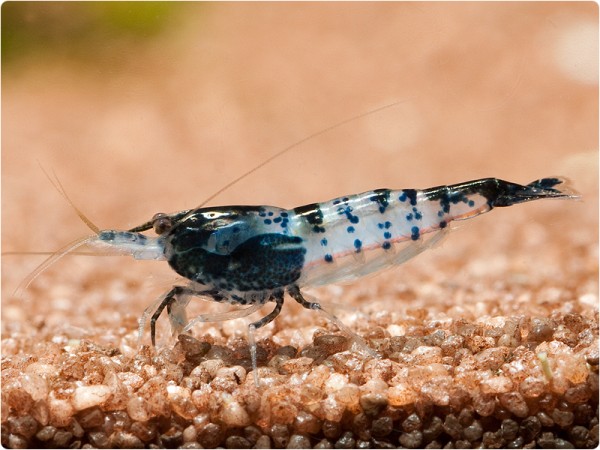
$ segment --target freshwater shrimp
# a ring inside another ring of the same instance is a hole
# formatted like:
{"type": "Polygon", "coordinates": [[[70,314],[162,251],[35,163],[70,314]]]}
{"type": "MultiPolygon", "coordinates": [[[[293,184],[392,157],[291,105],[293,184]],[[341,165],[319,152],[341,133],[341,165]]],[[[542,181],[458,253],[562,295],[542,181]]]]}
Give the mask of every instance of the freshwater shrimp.
{"type": "Polygon", "coordinates": [[[256,311],[269,301],[276,304],[271,312],[248,326],[248,336],[255,382],[258,386],[254,331],[272,321],[280,314],[286,293],[305,308],[320,311],[364,348],[365,342],[349,330],[333,315],[324,310],[319,303],[302,292],[304,288],[354,280],[366,275],[404,262],[431,247],[447,232],[452,222],[472,218],[493,209],[544,198],[576,198],[575,194],[566,189],[557,189],[565,180],[559,177],[548,177],[522,185],[495,178],[489,178],[423,189],[380,189],[289,209],[270,206],[238,206],[200,207],[169,214],[159,213],[143,224],[128,230],[100,230],[94,226],[95,235],[77,241],[49,259],[30,275],[28,283],[43,270],[62,256],[85,244],[114,253],[130,255],[137,259],[165,260],[174,271],[187,280],[187,285],[176,285],[145,310],[139,321],[139,337],[143,335],[149,317],[151,341],[155,346],[156,322],[166,307],[172,331],[176,333],[188,331],[198,322],[220,321],[244,317],[256,311]],[[203,297],[214,301],[246,306],[242,309],[223,313],[201,315],[188,322],[186,307],[192,297],[203,297]],[[152,228],[156,236],[142,234],[152,228]]]}

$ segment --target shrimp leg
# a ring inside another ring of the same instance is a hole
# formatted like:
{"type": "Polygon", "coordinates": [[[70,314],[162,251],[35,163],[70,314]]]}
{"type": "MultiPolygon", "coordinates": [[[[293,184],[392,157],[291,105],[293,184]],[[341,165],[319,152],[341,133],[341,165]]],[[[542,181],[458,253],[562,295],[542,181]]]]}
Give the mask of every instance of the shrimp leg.
{"type": "Polygon", "coordinates": [[[210,290],[199,291],[190,287],[182,286],[174,286],[169,292],[144,311],[140,319],[139,332],[143,333],[147,316],[153,311],[150,321],[151,339],[152,345],[155,346],[156,322],[166,307],[173,330],[173,333],[177,333],[186,325],[185,308],[189,302],[189,296],[208,297],[215,301],[220,301],[224,298],[218,291],[210,290]]]}
{"type": "Polygon", "coordinates": [[[340,331],[350,337],[352,341],[358,345],[363,351],[373,357],[379,358],[380,356],[373,349],[369,347],[365,340],[360,336],[352,331],[336,316],[326,310],[318,303],[314,297],[310,297],[312,301],[309,301],[305,299],[306,294],[302,294],[299,288],[296,285],[289,288],[288,291],[291,297],[304,307],[311,310],[317,310],[329,320],[337,326],[340,331]]]}

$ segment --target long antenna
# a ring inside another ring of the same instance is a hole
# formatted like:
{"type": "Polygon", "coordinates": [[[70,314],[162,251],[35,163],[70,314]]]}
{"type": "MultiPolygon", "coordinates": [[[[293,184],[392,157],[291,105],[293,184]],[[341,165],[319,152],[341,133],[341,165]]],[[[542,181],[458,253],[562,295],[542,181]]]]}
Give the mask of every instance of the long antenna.
{"type": "Polygon", "coordinates": [[[310,140],[348,123],[364,117],[398,105],[413,99],[410,98],[398,101],[373,109],[352,117],[343,120],[335,124],[314,133],[292,144],[269,157],[258,165],[237,177],[211,195],[200,204],[196,209],[201,208],[216,197],[236,184],[240,181],[289,151],[294,148],[310,140]]]}
{"type": "Polygon", "coordinates": [[[74,203],[67,194],[62,184],[53,170],[54,180],[44,168],[38,160],[38,163],[41,169],[50,182],[61,195],[63,196],[76,212],[79,217],[95,234],[99,234],[100,230],[74,203]]]}
{"type": "MultiPolygon", "coordinates": [[[[32,256],[49,256],[53,255],[57,253],[57,251],[4,251],[0,254],[3,256],[25,256],[23,255],[32,256]]],[[[76,251],[72,251],[68,253],[71,255],[84,256],[120,256],[122,255],[111,254],[105,255],[101,255],[97,252],[76,251]]]]}
{"type": "Polygon", "coordinates": [[[55,252],[41,264],[23,280],[21,282],[16,289],[14,293],[15,297],[22,297],[23,293],[34,280],[44,271],[50,266],[67,254],[96,238],[96,235],[81,238],[68,244],[56,252],[55,252]]]}

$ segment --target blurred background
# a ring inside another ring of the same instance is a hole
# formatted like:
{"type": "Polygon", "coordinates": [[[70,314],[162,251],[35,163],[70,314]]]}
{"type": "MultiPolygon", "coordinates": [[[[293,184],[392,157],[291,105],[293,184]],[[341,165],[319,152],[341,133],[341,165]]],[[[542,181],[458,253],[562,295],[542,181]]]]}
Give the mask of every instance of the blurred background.
{"type": "MultiPolygon", "coordinates": [[[[211,204],[268,204],[291,207],[376,188],[421,188],[493,176],[523,183],[554,174],[570,177],[586,202],[550,202],[525,206],[530,215],[542,207],[550,223],[555,216],[569,213],[575,226],[598,227],[598,5],[592,2],[359,3],[9,2],[2,6],[2,251],[51,251],[89,232],[39,169],[55,172],[75,204],[101,228],[126,229],[146,221],[158,212],[170,212],[194,207],[225,184],[291,144],[343,120],[396,101],[397,105],[355,120],[299,146],[214,199],[211,204]]],[[[10,291],[40,260],[30,256],[4,258],[3,283],[10,291]]],[[[80,282],[86,263],[91,275],[107,269],[107,263],[87,260],[76,265],[63,261],[55,269],[64,283],[80,282]]],[[[495,221],[475,223],[462,237],[480,229],[480,246],[492,245],[483,231],[495,221]]],[[[137,263],[128,261],[127,272],[135,278],[137,263]]]]}

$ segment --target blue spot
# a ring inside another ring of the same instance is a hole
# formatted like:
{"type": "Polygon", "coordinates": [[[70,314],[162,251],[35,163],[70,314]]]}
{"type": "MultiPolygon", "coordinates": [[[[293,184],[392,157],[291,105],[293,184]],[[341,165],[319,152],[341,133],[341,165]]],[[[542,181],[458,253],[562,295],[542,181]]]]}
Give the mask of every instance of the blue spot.
{"type": "Polygon", "coordinates": [[[359,217],[352,214],[352,207],[348,206],[345,208],[340,207],[337,211],[339,215],[343,215],[345,214],[347,218],[351,223],[355,224],[359,223],[359,217]]]}
{"type": "Polygon", "coordinates": [[[465,196],[461,193],[457,192],[450,194],[450,200],[453,204],[457,204],[460,202],[466,202],[467,200],[465,196]]]}
{"type": "Polygon", "coordinates": [[[420,235],[419,228],[415,226],[411,228],[411,239],[414,240],[418,240],[420,235]]]}
{"type": "Polygon", "coordinates": [[[324,256],[324,260],[329,263],[333,262],[333,258],[331,254],[327,254],[324,256]]]}
{"type": "Polygon", "coordinates": [[[382,215],[386,210],[389,205],[390,189],[379,189],[374,191],[373,190],[373,195],[368,199],[379,204],[379,211],[382,215]]]}
{"type": "Polygon", "coordinates": [[[377,225],[379,229],[384,229],[384,224],[382,223],[378,223],[377,225]]]}
{"type": "Polygon", "coordinates": [[[333,203],[333,205],[337,205],[341,203],[342,202],[338,199],[339,200],[334,200],[333,203]]]}
{"type": "Polygon", "coordinates": [[[446,195],[446,197],[443,197],[440,201],[440,205],[442,208],[442,212],[445,213],[449,213],[450,211],[450,207],[449,200],[446,195]]]}
{"type": "Polygon", "coordinates": [[[442,217],[444,214],[444,212],[442,211],[440,211],[437,213],[438,217],[442,217]]]}
{"type": "Polygon", "coordinates": [[[398,197],[399,201],[403,201],[402,202],[406,201],[407,197],[405,193],[403,193],[398,197]]]}
{"type": "Polygon", "coordinates": [[[344,197],[342,200],[345,202],[348,202],[349,200],[349,198],[348,197],[344,197]]]}
{"type": "Polygon", "coordinates": [[[349,233],[353,233],[355,230],[356,229],[352,226],[350,226],[347,228],[347,232],[349,233]]]}
{"type": "Polygon", "coordinates": [[[266,215],[266,213],[264,212],[260,212],[259,215],[261,217],[265,217],[266,215]]]}
{"type": "Polygon", "coordinates": [[[473,207],[475,204],[476,203],[472,200],[471,199],[468,203],[468,204],[469,207],[473,207]]]}
{"type": "Polygon", "coordinates": [[[264,219],[264,223],[268,225],[272,223],[271,219],[264,219]]]}
{"type": "Polygon", "coordinates": [[[313,226],[313,231],[316,233],[324,233],[326,231],[325,228],[318,225],[314,225],[316,226],[313,226]]]}
{"type": "Polygon", "coordinates": [[[327,246],[328,241],[326,240],[328,239],[324,238],[321,241],[321,245],[323,246],[327,246]]]}
{"type": "Polygon", "coordinates": [[[269,212],[268,215],[269,216],[273,216],[274,213],[273,212],[269,212]]]}
{"type": "Polygon", "coordinates": [[[410,213],[406,215],[406,220],[410,221],[414,218],[413,217],[412,213],[410,213]]]}
{"type": "Polygon", "coordinates": [[[446,227],[447,226],[447,222],[445,221],[441,221],[439,224],[440,228],[442,228],[442,229],[446,227]]]}
{"type": "Polygon", "coordinates": [[[388,229],[390,228],[392,224],[390,223],[392,222],[386,221],[384,224],[385,228],[388,229]]]}
{"type": "Polygon", "coordinates": [[[280,216],[281,215],[283,217],[288,217],[288,213],[286,212],[281,212],[280,216]]]}
{"type": "Polygon", "coordinates": [[[382,248],[385,250],[387,250],[391,248],[391,246],[390,242],[385,241],[384,243],[383,241],[382,248]]]}
{"type": "Polygon", "coordinates": [[[362,242],[358,239],[357,238],[354,242],[354,246],[356,249],[357,254],[359,252],[360,252],[362,246],[362,242]]]}
{"type": "Polygon", "coordinates": [[[386,231],[385,233],[384,231],[384,235],[383,235],[385,239],[390,239],[392,237],[391,233],[386,231]]]}
{"type": "Polygon", "coordinates": [[[415,219],[417,220],[421,220],[422,218],[422,214],[420,212],[416,212],[415,215],[415,219]]]}
{"type": "Polygon", "coordinates": [[[278,217],[274,219],[273,220],[274,223],[278,223],[282,221],[282,218],[280,217],[278,217]]]}
{"type": "Polygon", "coordinates": [[[450,203],[455,204],[461,202],[468,203],[468,199],[464,194],[457,192],[447,192],[441,196],[440,201],[440,206],[442,207],[442,211],[449,214],[450,208],[450,203]]]}

